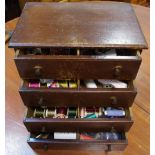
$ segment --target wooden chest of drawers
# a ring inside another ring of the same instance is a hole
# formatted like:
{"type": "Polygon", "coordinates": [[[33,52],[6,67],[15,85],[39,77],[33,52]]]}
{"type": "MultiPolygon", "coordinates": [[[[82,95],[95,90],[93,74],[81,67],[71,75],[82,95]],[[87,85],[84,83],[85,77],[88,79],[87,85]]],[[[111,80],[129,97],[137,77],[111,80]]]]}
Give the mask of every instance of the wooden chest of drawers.
{"type": "Polygon", "coordinates": [[[131,108],[137,92],[134,86],[133,81],[136,77],[139,68],[142,61],[140,55],[143,49],[148,47],[138,23],[137,19],[131,6],[127,3],[109,2],[60,3],[40,3],[32,2],[25,5],[24,9],[11,39],[9,46],[15,49],[15,61],[19,74],[23,81],[19,89],[20,94],[24,104],[28,107],[24,120],[25,125],[30,134],[28,141],[29,145],[34,148],[45,149],[84,149],[112,151],[113,150],[124,150],[128,143],[126,131],[128,132],[133,123],[131,108]],[[83,117],[81,115],[82,108],[87,110],[89,106],[101,110],[98,114],[95,113],[95,118],[83,117]],[[105,112],[108,107],[113,110],[123,111],[126,114],[122,117],[116,116],[105,117],[105,112]],[[62,87],[56,88],[47,86],[47,82],[43,84],[39,81],[48,81],[54,79],[60,87],[60,81],[65,81],[66,87],[62,87]],[[73,133],[77,136],[73,138],[54,138],[55,133],[73,133]],[[56,108],[67,108],[67,113],[64,118],[54,117],[58,113],[56,108]],[[116,81],[123,84],[127,87],[117,87],[111,84],[102,84],[103,80],[116,81]],[[76,107],[76,116],[73,118],[69,118],[69,107],[76,107]],[[98,138],[80,138],[84,135],[88,135],[91,133],[101,136],[98,138]],[[54,108],[55,115],[50,117],[46,117],[48,110],[54,108]],[[87,86],[86,82],[90,81],[91,78],[96,87],[94,88],[87,86]],[[39,109],[43,110],[39,117],[36,117],[35,112],[39,109]],[[107,138],[107,135],[120,135],[116,138],[107,138]],[[68,87],[72,79],[76,87],[68,87]]]}

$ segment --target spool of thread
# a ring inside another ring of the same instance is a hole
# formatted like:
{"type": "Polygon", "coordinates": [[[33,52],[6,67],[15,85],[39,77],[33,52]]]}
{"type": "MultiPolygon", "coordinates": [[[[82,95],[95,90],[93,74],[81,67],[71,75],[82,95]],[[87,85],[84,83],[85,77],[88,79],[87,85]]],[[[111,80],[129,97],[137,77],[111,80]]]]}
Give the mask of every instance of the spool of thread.
{"type": "Polygon", "coordinates": [[[65,80],[57,82],[59,83],[60,88],[68,88],[68,82],[65,80]]]}
{"type": "Polygon", "coordinates": [[[97,118],[96,114],[94,113],[87,115],[84,117],[82,118],[97,118]]]}
{"type": "Polygon", "coordinates": [[[48,82],[47,85],[48,88],[59,88],[60,86],[58,82],[56,81],[51,81],[53,82],[48,82]]]}
{"type": "Polygon", "coordinates": [[[29,88],[40,88],[40,83],[38,82],[29,82],[29,88]]]}
{"type": "Polygon", "coordinates": [[[71,80],[70,82],[69,80],[69,88],[77,88],[77,82],[71,80]]]}
{"type": "Polygon", "coordinates": [[[54,132],[54,139],[66,139],[64,140],[69,139],[77,139],[77,133],[75,132],[54,132]]]}
{"type": "Polygon", "coordinates": [[[42,84],[51,83],[54,81],[51,79],[40,79],[40,83],[42,84]]]}
{"type": "Polygon", "coordinates": [[[110,117],[124,117],[125,115],[125,111],[124,110],[114,109],[108,109],[104,111],[105,116],[110,117]]]}
{"type": "Polygon", "coordinates": [[[95,118],[99,116],[99,107],[86,107],[86,112],[85,112],[85,116],[91,115],[91,114],[95,114],[95,116],[94,116],[95,118]],[[95,116],[96,116],[96,117],[95,116]]]}
{"type": "Polygon", "coordinates": [[[67,116],[63,114],[56,114],[56,117],[54,118],[65,118],[67,116]]]}
{"type": "Polygon", "coordinates": [[[68,119],[69,118],[76,118],[77,114],[77,108],[72,107],[68,107],[67,112],[68,119]]]}
{"type": "Polygon", "coordinates": [[[65,118],[67,113],[67,108],[65,107],[61,107],[57,108],[57,111],[56,118],[65,118]]]}
{"type": "Polygon", "coordinates": [[[67,108],[65,107],[61,107],[57,108],[57,114],[62,114],[66,115],[67,113],[67,108]]]}
{"type": "Polygon", "coordinates": [[[80,110],[80,116],[82,119],[85,115],[85,107],[81,107],[80,110]]]}
{"type": "Polygon", "coordinates": [[[54,118],[56,115],[56,108],[51,108],[53,109],[46,109],[45,117],[48,118],[54,118]]]}
{"type": "Polygon", "coordinates": [[[96,137],[98,133],[94,133],[88,132],[90,133],[81,133],[80,135],[80,139],[87,140],[97,139],[96,138],[96,137]]]}
{"type": "Polygon", "coordinates": [[[99,111],[98,116],[102,116],[103,114],[103,112],[101,111],[103,111],[101,106],[100,108],[99,106],[99,111]]]}
{"type": "Polygon", "coordinates": [[[35,109],[33,115],[34,118],[45,118],[45,109],[35,109]]]}
{"type": "Polygon", "coordinates": [[[94,80],[85,80],[84,83],[85,81],[86,88],[97,88],[97,86],[94,80]]]}
{"type": "Polygon", "coordinates": [[[83,140],[93,140],[94,138],[90,136],[84,134],[80,134],[80,139],[83,140]]]}

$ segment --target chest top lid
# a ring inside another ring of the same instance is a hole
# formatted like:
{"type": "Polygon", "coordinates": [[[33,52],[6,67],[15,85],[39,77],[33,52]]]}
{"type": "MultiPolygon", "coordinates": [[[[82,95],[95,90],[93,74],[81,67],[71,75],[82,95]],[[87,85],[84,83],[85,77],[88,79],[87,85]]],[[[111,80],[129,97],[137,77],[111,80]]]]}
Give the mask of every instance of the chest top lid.
{"type": "Polygon", "coordinates": [[[101,47],[124,48],[135,48],[140,49],[147,48],[147,44],[136,17],[131,5],[126,3],[112,2],[88,2],[52,3],[48,3],[30,2],[26,3],[21,16],[11,39],[8,47],[94,47],[96,48],[101,47]]]}

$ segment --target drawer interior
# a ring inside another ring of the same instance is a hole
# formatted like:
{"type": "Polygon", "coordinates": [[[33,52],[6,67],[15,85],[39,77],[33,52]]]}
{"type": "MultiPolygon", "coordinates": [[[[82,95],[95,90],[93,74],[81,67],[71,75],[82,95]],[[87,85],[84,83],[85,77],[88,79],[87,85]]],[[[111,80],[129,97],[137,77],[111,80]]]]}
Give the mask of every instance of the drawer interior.
{"type": "Polygon", "coordinates": [[[44,55],[59,56],[71,56],[78,57],[76,56],[89,57],[102,58],[106,59],[111,58],[118,58],[118,59],[122,57],[125,58],[136,58],[134,57],[139,56],[140,51],[136,49],[120,49],[98,48],[94,48],[96,49],[90,48],[25,48],[22,49],[16,50],[16,56],[25,56],[23,55],[32,56],[39,55],[46,56],[44,55]]]}
{"type": "Polygon", "coordinates": [[[61,52],[53,52],[54,48],[46,50],[46,49],[40,51],[40,53],[36,53],[30,52],[32,50],[23,49],[17,50],[16,55],[14,59],[18,70],[20,75],[24,79],[36,79],[40,78],[41,79],[45,78],[49,79],[53,77],[55,79],[93,79],[104,79],[102,78],[109,79],[130,80],[135,79],[141,62],[140,52],[139,50],[123,49],[110,49],[108,52],[108,49],[62,49],[61,52]],[[65,50],[70,51],[66,54],[65,50]]]}
{"type": "Polygon", "coordinates": [[[47,89],[45,88],[52,89],[68,89],[81,90],[79,89],[85,90],[89,90],[91,89],[95,91],[96,90],[117,90],[122,89],[126,90],[130,89],[134,89],[133,82],[131,81],[124,81],[112,79],[108,80],[109,79],[103,79],[91,80],[93,79],[85,80],[64,80],[46,79],[31,79],[27,80],[24,80],[23,84],[22,85],[23,88],[27,88],[34,89],[32,88],[38,89],[42,88],[47,89]]]}
{"type": "Polygon", "coordinates": [[[71,141],[69,140],[74,141],[103,141],[107,142],[120,140],[125,140],[126,138],[125,133],[119,132],[111,131],[109,132],[84,132],[80,133],[76,132],[57,132],[47,133],[31,134],[30,139],[32,138],[40,140],[66,140],[71,141]]]}
{"type": "Polygon", "coordinates": [[[71,119],[75,120],[77,119],[82,121],[83,120],[91,119],[92,120],[104,120],[104,119],[108,121],[109,120],[114,120],[118,119],[118,120],[132,119],[131,117],[129,108],[124,108],[118,107],[120,108],[104,107],[59,107],[41,108],[42,107],[36,108],[28,107],[26,118],[30,118],[41,119],[41,120],[46,119],[44,120],[49,119],[64,120],[71,119]]]}
{"type": "MultiPolygon", "coordinates": [[[[97,80],[54,80],[48,83],[41,83],[39,79],[35,80],[24,80],[20,89],[19,90],[21,96],[23,101],[26,106],[32,106],[36,107],[41,106],[45,106],[49,107],[56,106],[64,106],[71,107],[73,103],[75,107],[82,106],[95,106],[93,105],[100,107],[104,106],[106,107],[110,106],[111,107],[130,107],[132,104],[134,100],[137,93],[137,91],[135,87],[134,86],[132,81],[107,80],[103,79],[97,80]],[[60,84],[62,86],[59,86],[59,81],[61,81],[60,84]],[[58,83],[58,86],[54,86],[57,85],[58,83]]],[[[44,80],[50,80],[48,79],[41,79],[44,80]]]]}
{"type": "Polygon", "coordinates": [[[115,150],[124,150],[127,145],[127,139],[125,133],[117,132],[107,132],[87,133],[69,133],[55,132],[53,133],[47,133],[41,134],[43,133],[37,134],[31,134],[29,139],[28,140],[29,145],[32,147],[39,149],[43,149],[44,148],[46,150],[51,148],[54,149],[60,149],[60,147],[63,149],[77,149],[100,150],[112,151],[115,150]]]}
{"type": "Polygon", "coordinates": [[[113,130],[120,131],[128,131],[132,125],[133,121],[131,115],[130,110],[128,109],[121,110],[118,108],[113,111],[114,109],[109,110],[110,108],[105,109],[103,113],[100,109],[101,108],[93,107],[83,107],[77,108],[76,112],[75,110],[76,108],[71,107],[67,108],[63,107],[59,107],[55,108],[44,108],[46,109],[40,108],[28,108],[28,110],[26,116],[24,120],[24,123],[27,128],[29,132],[34,133],[44,132],[55,131],[67,131],[65,132],[73,131],[90,132],[105,131],[113,130]]]}

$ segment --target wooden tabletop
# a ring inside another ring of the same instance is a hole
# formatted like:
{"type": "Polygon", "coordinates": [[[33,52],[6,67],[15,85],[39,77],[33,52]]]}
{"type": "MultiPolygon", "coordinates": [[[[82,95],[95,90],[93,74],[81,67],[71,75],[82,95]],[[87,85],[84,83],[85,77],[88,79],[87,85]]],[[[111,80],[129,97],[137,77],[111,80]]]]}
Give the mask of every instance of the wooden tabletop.
{"type": "MultiPolygon", "coordinates": [[[[23,104],[18,92],[19,87],[21,83],[21,80],[19,76],[13,60],[14,54],[13,49],[8,49],[8,44],[6,44],[6,154],[13,155],[33,155],[37,154],[42,155],[48,155],[52,154],[53,155],[57,154],[62,155],[73,155],[71,154],[78,155],[105,155],[104,151],[91,151],[57,150],[52,150],[46,151],[40,150],[35,152],[30,148],[26,142],[29,134],[23,124],[23,120],[26,108],[23,104]]],[[[150,75],[150,54],[149,49],[144,51],[142,54],[142,58],[143,60],[138,74],[136,79],[134,83],[138,90],[138,94],[133,105],[132,109],[134,121],[134,124],[128,134],[128,138],[129,144],[127,148],[124,152],[111,152],[106,154],[111,155],[149,155],[149,135],[150,137],[149,128],[149,120],[150,114],[149,110],[150,102],[150,81],[149,83],[150,75]]],[[[148,8],[134,5],[134,9],[138,18],[148,44],[150,44],[149,38],[150,34],[150,29],[149,31],[150,25],[149,26],[150,13],[149,15],[150,9],[148,8]]],[[[18,18],[6,23],[6,29],[10,30],[14,29],[18,20],[18,18]]]]}
{"type": "Polygon", "coordinates": [[[122,3],[103,1],[105,2],[87,2],[79,3],[81,2],[73,3],[75,2],[63,3],[48,3],[32,2],[26,3],[19,21],[10,41],[10,46],[13,47],[77,47],[101,47],[134,48],[140,49],[148,47],[147,45],[138,23],[133,9],[129,3],[122,3]]]}

